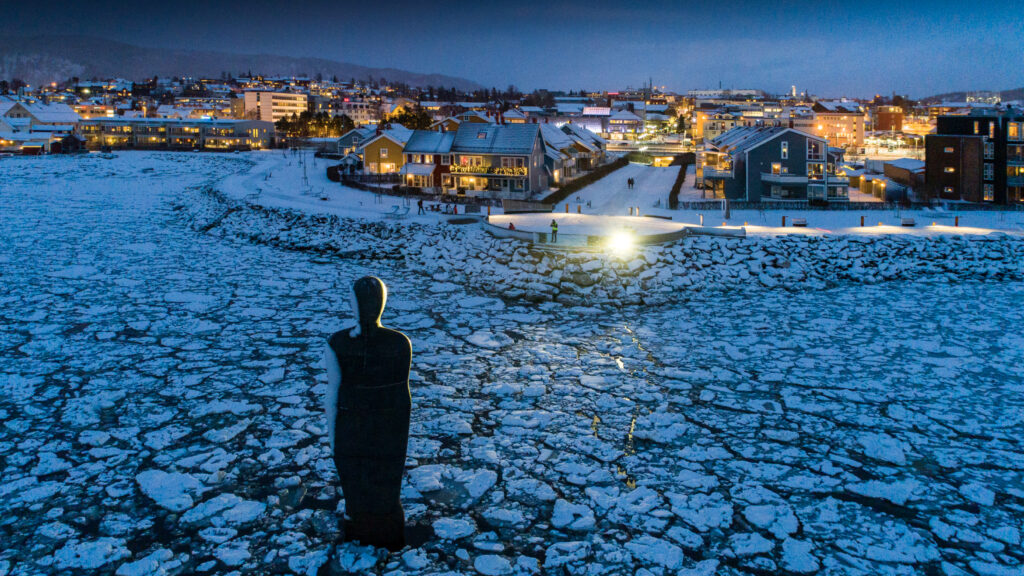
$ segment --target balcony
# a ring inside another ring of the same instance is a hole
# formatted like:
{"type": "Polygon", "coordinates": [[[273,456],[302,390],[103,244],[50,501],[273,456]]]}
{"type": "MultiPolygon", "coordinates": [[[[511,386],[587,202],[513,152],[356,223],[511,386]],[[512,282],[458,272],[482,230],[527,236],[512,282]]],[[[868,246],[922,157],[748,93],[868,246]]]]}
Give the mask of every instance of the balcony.
{"type": "Polygon", "coordinates": [[[1024,166],[1024,156],[1016,156],[1012,155],[1007,157],[1007,161],[1008,165],[1013,166],[1024,166]]]}
{"type": "Polygon", "coordinates": [[[840,186],[849,185],[849,177],[844,176],[828,175],[828,186],[840,186]]]}
{"type": "Polygon", "coordinates": [[[808,184],[808,177],[805,175],[792,174],[786,173],[761,173],[761,181],[774,184],[808,184]]]}
{"type": "Polygon", "coordinates": [[[1017,176],[1007,176],[1007,185],[1017,187],[1024,186],[1024,175],[1017,176]]]}
{"type": "Polygon", "coordinates": [[[703,167],[703,179],[730,179],[733,177],[731,169],[719,169],[711,167],[703,167]]]}

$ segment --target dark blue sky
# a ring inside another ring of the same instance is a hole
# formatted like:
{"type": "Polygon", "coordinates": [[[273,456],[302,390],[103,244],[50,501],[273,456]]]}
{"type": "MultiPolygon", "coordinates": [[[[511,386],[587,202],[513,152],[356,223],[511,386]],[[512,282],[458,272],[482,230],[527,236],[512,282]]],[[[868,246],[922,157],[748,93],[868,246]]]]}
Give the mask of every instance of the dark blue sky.
{"type": "Polygon", "coordinates": [[[826,96],[908,93],[916,97],[960,89],[1004,89],[1024,86],[1024,8],[1021,1],[841,2],[755,2],[744,0],[709,2],[547,1],[523,0],[505,3],[431,0],[362,2],[308,0],[293,2],[203,2],[188,0],[169,2],[21,2],[1,0],[0,32],[17,34],[64,33],[95,35],[142,45],[322,57],[366,65],[451,74],[498,86],[605,89],[638,86],[652,76],[655,84],[678,90],[723,86],[785,91],[792,85],[826,96]]]}

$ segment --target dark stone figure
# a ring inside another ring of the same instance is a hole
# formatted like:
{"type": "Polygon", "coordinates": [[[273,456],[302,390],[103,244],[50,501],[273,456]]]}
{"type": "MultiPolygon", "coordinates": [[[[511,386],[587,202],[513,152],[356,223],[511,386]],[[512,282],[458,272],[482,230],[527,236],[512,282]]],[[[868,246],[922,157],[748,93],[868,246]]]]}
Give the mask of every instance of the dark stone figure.
{"type": "Polygon", "coordinates": [[[346,502],[345,540],[397,550],[404,546],[405,519],[400,494],[407,451],[411,401],[408,379],[411,365],[411,343],[403,333],[381,327],[380,320],[386,302],[387,288],[377,277],[363,277],[355,282],[353,289],[353,307],[357,321],[356,327],[337,332],[330,337],[325,355],[329,381],[326,404],[334,458],[346,502]]]}

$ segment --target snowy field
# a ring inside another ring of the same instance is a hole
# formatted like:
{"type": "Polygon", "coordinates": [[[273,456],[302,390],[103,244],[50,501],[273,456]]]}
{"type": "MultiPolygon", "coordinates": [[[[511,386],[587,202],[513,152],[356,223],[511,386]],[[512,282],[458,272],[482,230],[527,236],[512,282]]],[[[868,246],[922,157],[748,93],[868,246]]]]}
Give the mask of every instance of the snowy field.
{"type": "Polygon", "coordinates": [[[191,231],[171,205],[185,187],[208,185],[250,168],[246,155],[120,153],[116,159],[41,158],[0,160],[0,537],[0,574],[502,574],[761,575],[766,574],[1019,576],[1024,573],[1024,334],[1024,283],[893,282],[815,290],[708,293],[674,305],[648,309],[503,302],[390,263],[347,260],[224,239],[191,231]],[[385,324],[406,331],[413,342],[413,424],[403,501],[410,521],[431,528],[424,546],[394,554],[336,542],[341,509],[320,406],[324,375],[318,364],[326,337],[350,319],[346,300],[351,280],[371,272],[391,286],[385,324]]]}

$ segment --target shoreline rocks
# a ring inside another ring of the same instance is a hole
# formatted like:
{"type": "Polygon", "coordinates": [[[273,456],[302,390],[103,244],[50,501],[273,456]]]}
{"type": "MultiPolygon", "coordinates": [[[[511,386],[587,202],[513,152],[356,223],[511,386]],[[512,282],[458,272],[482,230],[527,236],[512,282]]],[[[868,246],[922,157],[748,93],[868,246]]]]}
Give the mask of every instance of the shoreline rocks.
{"type": "Polygon", "coordinates": [[[569,305],[661,305],[688,299],[702,291],[820,290],[843,284],[872,284],[896,280],[1018,280],[1024,278],[1024,238],[995,234],[987,236],[885,236],[871,237],[795,235],[745,238],[689,237],[669,244],[643,247],[624,257],[599,252],[553,251],[519,241],[496,239],[477,227],[393,222],[373,222],[246,205],[209,187],[186,196],[178,205],[190,227],[216,235],[289,249],[361,260],[387,260],[419,274],[477,288],[485,294],[511,300],[563,303],[569,305]]]}

